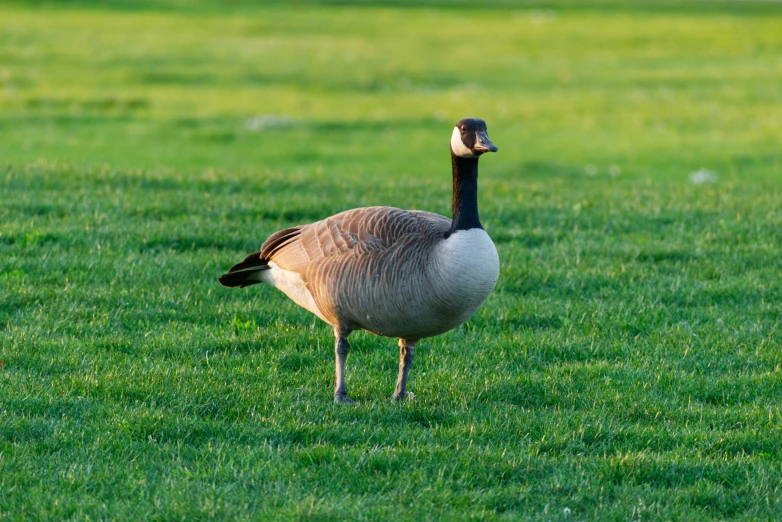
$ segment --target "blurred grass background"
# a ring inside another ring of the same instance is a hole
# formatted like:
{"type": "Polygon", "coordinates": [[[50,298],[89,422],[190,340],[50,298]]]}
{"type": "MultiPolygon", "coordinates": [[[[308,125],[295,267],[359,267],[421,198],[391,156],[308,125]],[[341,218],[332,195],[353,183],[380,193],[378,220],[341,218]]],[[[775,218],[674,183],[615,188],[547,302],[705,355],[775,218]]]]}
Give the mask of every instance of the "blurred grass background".
{"type": "Polygon", "coordinates": [[[540,519],[545,520],[778,519],[782,514],[780,487],[782,260],[782,5],[770,2],[466,2],[202,2],[114,1],[4,2],[0,8],[0,515],[12,519],[540,519]],[[353,335],[347,382],[360,406],[345,409],[332,406],[333,354],[330,330],[268,287],[229,292],[216,284],[216,276],[277,229],[319,219],[347,208],[378,204],[450,213],[450,177],[447,143],[453,123],[466,116],[483,117],[500,152],[481,162],[481,219],[498,246],[503,270],[497,290],[467,326],[420,344],[410,383],[417,399],[402,405],[389,404],[397,361],[395,342],[362,334],[353,335]]]}
{"type": "Polygon", "coordinates": [[[445,140],[434,131],[467,114],[482,115],[507,145],[496,161],[504,173],[537,174],[539,164],[619,166],[628,174],[665,175],[673,165],[684,170],[709,164],[723,170],[752,169],[752,175],[779,174],[776,158],[780,128],[780,45],[775,4],[740,3],[748,14],[736,15],[737,3],[665,5],[620,3],[600,9],[564,3],[548,8],[459,7],[397,7],[365,2],[350,5],[221,3],[181,3],[190,9],[178,11],[179,3],[98,2],[96,10],[65,2],[35,9],[6,9],[2,23],[3,128],[0,153],[7,161],[24,162],[42,158],[126,167],[227,168],[306,168],[340,161],[340,171],[363,172],[392,160],[402,146],[413,159],[400,174],[430,172],[443,162],[432,151],[445,140]],[[291,147],[301,156],[291,162],[291,147]],[[356,161],[341,161],[349,153],[356,161]]]}

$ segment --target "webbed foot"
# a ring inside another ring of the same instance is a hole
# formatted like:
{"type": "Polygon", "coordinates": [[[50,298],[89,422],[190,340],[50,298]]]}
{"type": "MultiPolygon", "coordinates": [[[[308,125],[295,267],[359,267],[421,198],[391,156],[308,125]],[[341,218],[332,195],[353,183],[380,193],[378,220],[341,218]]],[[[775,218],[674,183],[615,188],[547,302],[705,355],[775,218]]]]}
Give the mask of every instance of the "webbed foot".
{"type": "Polygon", "coordinates": [[[409,401],[414,399],[415,398],[415,394],[411,392],[408,391],[403,394],[397,393],[396,393],[392,396],[392,400],[395,401],[402,401],[404,400],[409,401]]]}
{"type": "Polygon", "coordinates": [[[357,403],[351,399],[346,395],[348,394],[335,394],[334,399],[335,404],[343,404],[352,405],[357,403]]]}

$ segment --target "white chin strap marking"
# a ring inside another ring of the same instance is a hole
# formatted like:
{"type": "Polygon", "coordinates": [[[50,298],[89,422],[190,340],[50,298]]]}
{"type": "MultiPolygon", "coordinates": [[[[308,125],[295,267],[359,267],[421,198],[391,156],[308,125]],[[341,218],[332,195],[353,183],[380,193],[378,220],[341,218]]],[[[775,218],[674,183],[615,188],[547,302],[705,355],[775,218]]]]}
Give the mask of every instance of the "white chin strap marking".
{"type": "Polygon", "coordinates": [[[453,153],[460,157],[467,158],[473,158],[478,157],[462,142],[460,128],[456,126],[453,131],[450,144],[451,149],[453,153]]]}

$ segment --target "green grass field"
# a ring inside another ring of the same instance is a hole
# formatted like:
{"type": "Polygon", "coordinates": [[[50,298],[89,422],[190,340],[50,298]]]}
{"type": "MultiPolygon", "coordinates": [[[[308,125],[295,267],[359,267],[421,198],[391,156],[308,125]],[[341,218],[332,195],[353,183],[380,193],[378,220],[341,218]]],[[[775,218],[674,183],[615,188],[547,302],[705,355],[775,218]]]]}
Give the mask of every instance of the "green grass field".
{"type": "Polygon", "coordinates": [[[191,2],[4,2],[0,8],[0,520],[459,520],[779,520],[782,506],[782,4],[742,2],[408,2],[191,2]],[[279,228],[310,222],[348,208],[379,204],[449,213],[451,184],[447,143],[454,123],[465,116],[483,117],[500,152],[481,161],[481,219],[498,246],[502,267],[499,285],[479,313],[462,328],[420,343],[410,383],[414,401],[390,403],[399,355],[395,341],[360,333],[352,335],[347,381],[357,407],[334,406],[332,330],[268,286],[231,291],[218,285],[217,277],[279,228]]]}

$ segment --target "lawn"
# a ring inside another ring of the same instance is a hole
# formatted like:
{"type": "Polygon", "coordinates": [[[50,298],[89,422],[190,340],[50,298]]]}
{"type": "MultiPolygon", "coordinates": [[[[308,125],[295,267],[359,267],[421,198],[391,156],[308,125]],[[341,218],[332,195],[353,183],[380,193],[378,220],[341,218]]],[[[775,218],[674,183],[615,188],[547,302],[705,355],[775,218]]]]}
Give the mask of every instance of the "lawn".
{"type": "Polygon", "coordinates": [[[782,4],[763,2],[436,2],[356,2],[11,1],[0,4],[0,519],[17,520],[428,520],[691,520],[782,519],[782,4]],[[498,247],[502,267],[499,284],[480,312],[462,328],[419,343],[409,385],[413,401],[391,403],[398,359],[396,341],[361,333],[353,334],[346,378],[356,407],[333,405],[334,360],[332,329],[270,287],[223,289],[216,278],[278,229],[319,219],[348,208],[381,204],[450,214],[451,180],[447,144],[454,123],[467,115],[484,118],[500,151],[481,160],[481,220],[498,247]]]}

